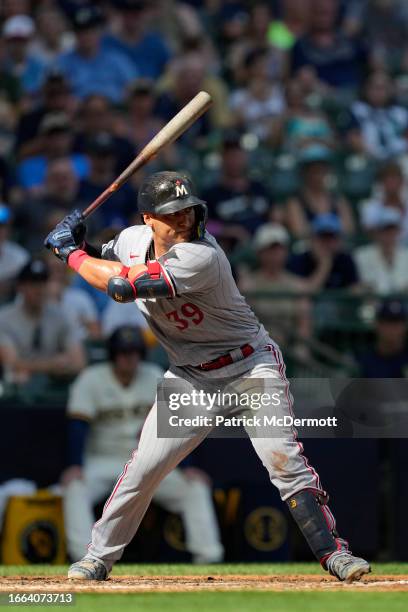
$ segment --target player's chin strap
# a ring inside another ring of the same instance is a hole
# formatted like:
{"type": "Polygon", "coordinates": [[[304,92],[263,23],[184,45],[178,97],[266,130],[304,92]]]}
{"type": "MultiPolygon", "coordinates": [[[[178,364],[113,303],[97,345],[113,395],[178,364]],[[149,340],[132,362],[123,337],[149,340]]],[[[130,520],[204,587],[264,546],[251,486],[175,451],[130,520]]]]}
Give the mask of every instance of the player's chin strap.
{"type": "Polygon", "coordinates": [[[326,563],[331,554],[338,551],[350,552],[348,548],[348,543],[339,536],[336,530],[336,525],[335,520],[330,510],[327,505],[328,500],[328,496],[325,492],[314,489],[304,489],[292,496],[286,501],[291,513],[316,557],[320,562],[324,569],[326,569],[326,563]]]}
{"type": "Polygon", "coordinates": [[[120,275],[110,278],[107,288],[108,295],[118,302],[122,303],[134,301],[137,298],[164,298],[175,297],[176,293],[174,285],[170,276],[163,266],[157,261],[151,261],[147,263],[147,270],[140,273],[131,281],[128,276],[129,267],[124,266],[121,271],[120,275]]]}

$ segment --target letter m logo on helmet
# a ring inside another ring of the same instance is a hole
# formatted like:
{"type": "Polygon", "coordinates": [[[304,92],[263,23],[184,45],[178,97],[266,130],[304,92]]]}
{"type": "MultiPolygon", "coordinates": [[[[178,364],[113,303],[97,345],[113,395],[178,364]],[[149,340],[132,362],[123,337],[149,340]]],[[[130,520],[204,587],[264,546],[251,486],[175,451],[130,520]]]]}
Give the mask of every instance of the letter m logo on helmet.
{"type": "Polygon", "coordinates": [[[188,194],[185,184],[178,180],[177,179],[175,187],[176,189],[176,197],[178,197],[187,196],[188,194]]]}

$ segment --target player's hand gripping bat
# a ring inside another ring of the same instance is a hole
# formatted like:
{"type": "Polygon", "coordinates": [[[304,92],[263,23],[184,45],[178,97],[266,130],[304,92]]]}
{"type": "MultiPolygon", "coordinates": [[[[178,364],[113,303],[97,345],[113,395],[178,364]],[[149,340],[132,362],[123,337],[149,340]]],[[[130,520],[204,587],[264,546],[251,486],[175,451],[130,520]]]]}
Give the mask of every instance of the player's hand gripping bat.
{"type": "Polygon", "coordinates": [[[62,220],[50,234],[45,238],[44,245],[63,261],[67,262],[70,253],[77,249],[84,237],[86,229],[82,222],[94,212],[136,172],[153,158],[168,144],[172,143],[194,123],[211,105],[211,97],[207,92],[201,91],[176,115],[160,130],[121,174],[82,212],[76,210],[62,220]]]}

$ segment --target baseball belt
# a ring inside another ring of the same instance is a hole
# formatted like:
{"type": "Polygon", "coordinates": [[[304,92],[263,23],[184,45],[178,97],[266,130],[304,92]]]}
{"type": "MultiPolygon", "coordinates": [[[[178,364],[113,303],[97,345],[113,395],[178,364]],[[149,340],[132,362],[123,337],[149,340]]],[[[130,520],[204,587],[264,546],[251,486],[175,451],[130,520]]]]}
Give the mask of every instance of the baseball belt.
{"type": "Polygon", "coordinates": [[[234,350],[211,361],[195,366],[199,369],[207,371],[212,370],[219,369],[226,366],[230,365],[235,362],[244,359],[248,357],[254,353],[254,348],[250,344],[246,344],[234,350]]]}

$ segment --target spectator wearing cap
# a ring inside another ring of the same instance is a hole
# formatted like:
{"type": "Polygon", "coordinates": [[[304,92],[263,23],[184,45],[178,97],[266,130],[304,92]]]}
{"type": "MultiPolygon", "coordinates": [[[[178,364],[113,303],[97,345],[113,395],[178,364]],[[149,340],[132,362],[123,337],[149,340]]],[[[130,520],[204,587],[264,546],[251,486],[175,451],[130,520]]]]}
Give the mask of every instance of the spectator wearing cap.
{"type": "Polygon", "coordinates": [[[43,62],[31,53],[29,46],[35,32],[35,25],[33,20],[27,15],[16,15],[9,18],[3,23],[2,34],[6,47],[5,69],[12,75],[18,78],[22,89],[22,93],[31,96],[37,93],[41,87],[45,77],[46,68],[43,62]]]}
{"type": "Polygon", "coordinates": [[[358,2],[360,11],[360,24],[364,26],[364,34],[368,40],[368,44],[372,47],[376,65],[386,68],[392,68],[396,74],[403,74],[406,69],[408,54],[408,43],[407,39],[408,23],[408,15],[407,4],[405,0],[394,0],[391,2],[386,2],[382,0],[377,0],[374,2],[358,2]]]}
{"type": "MultiPolygon", "coordinates": [[[[208,137],[217,129],[222,129],[231,126],[231,119],[227,104],[228,94],[224,83],[220,78],[210,73],[204,55],[198,50],[193,49],[186,52],[172,61],[166,74],[160,82],[161,94],[158,99],[156,112],[164,122],[168,121],[188,103],[199,91],[204,90],[211,94],[213,101],[209,112],[204,113],[177,141],[188,147],[192,146],[203,148],[208,145],[208,137]]],[[[190,149],[187,154],[192,154],[190,149]]]]}
{"type": "Polygon", "coordinates": [[[64,74],[70,85],[74,94],[77,98],[82,99],[92,94],[102,94],[115,104],[122,102],[127,85],[138,76],[138,72],[126,55],[118,49],[108,48],[101,44],[103,16],[99,8],[94,6],[84,6],[75,13],[73,23],[76,39],[76,48],[72,51],[62,54],[58,60],[58,65],[64,74]]]}
{"type": "Polygon", "coordinates": [[[69,157],[73,165],[74,171],[78,178],[83,178],[89,174],[89,165],[87,157],[80,153],[73,152],[73,135],[71,125],[68,116],[63,113],[49,113],[42,119],[39,129],[42,145],[40,154],[25,158],[17,167],[17,176],[18,184],[23,188],[32,191],[36,191],[43,186],[46,178],[49,163],[54,160],[64,157],[69,157]]]}
{"type": "Polygon", "coordinates": [[[98,339],[100,336],[100,329],[99,318],[96,306],[91,296],[85,291],[77,287],[69,286],[72,280],[69,268],[61,264],[61,262],[50,253],[47,253],[46,262],[49,269],[48,292],[50,302],[59,306],[78,331],[80,340],[90,339],[98,339]]]}
{"type": "Polygon", "coordinates": [[[338,23],[340,4],[339,0],[311,0],[311,8],[308,32],[297,41],[292,49],[291,62],[292,74],[296,74],[306,69],[313,80],[317,90],[322,83],[324,87],[338,88],[348,90],[356,90],[359,86],[368,58],[367,51],[359,38],[351,38],[342,32],[338,23]]]}
{"type": "Polygon", "coordinates": [[[47,165],[45,181],[39,192],[27,194],[15,209],[16,225],[19,229],[21,242],[32,254],[42,251],[44,237],[52,226],[48,229],[48,220],[50,216],[58,222],[78,205],[78,199],[79,179],[75,171],[72,161],[69,157],[61,157],[50,161],[47,165]]]}
{"type": "Polygon", "coordinates": [[[57,305],[48,303],[47,283],[49,276],[47,265],[41,260],[35,259],[28,262],[19,273],[17,280],[18,293],[15,302],[0,308],[0,358],[7,377],[14,383],[28,383],[36,374],[62,379],[76,375],[85,365],[85,355],[78,337],[78,331],[57,305]]]}
{"type": "MultiPolygon", "coordinates": [[[[101,132],[88,141],[87,150],[90,166],[90,171],[88,176],[80,182],[78,196],[78,200],[85,206],[91,202],[112,183],[116,176],[115,142],[113,137],[107,132],[101,132]]],[[[135,211],[137,195],[129,181],[115,193],[109,199],[93,216],[90,227],[94,233],[107,226],[117,227],[121,228],[128,224],[129,218],[135,211]]]]}
{"type": "Polygon", "coordinates": [[[250,14],[246,26],[245,31],[234,44],[230,45],[228,56],[223,60],[227,67],[232,69],[235,84],[242,84],[245,79],[245,58],[250,52],[264,47],[267,52],[267,70],[271,81],[284,81],[287,73],[287,50],[290,45],[289,38],[295,43],[295,37],[282,22],[274,19],[275,14],[270,3],[266,2],[257,2],[250,7],[250,14]],[[284,31],[288,32],[286,37],[284,31]]]}
{"type": "Polygon", "coordinates": [[[253,238],[253,248],[256,254],[259,266],[255,271],[241,273],[239,285],[243,292],[250,292],[247,299],[257,315],[280,346],[286,347],[295,343],[299,344],[310,337],[311,331],[310,303],[308,299],[300,295],[307,290],[306,284],[297,276],[288,271],[286,267],[288,261],[290,240],[288,232],[281,224],[268,223],[259,227],[253,238]],[[277,297],[259,298],[251,293],[260,290],[273,294],[277,297]]]}
{"type": "Polygon", "coordinates": [[[16,155],[21,159],[27,156],[37,154],[41,146],[41,140],[39,137],[39,132],[42,121],[47,114],[54,113],[64,113],[68,116],[72,115],[74,105],[72,96],[67,82],[61,71],[54,69],[48,71],[42,88],[40,98],[34,108],[26,112],[21,115],[17,126],[15,142],[16,155]]]}
{"type": "Polygon", "coordinates": [[[347,144],[357,153],[366,155],[380,161],[385,161],[408,152],[408,110],[393,100],[395,88],[392,78],[384,71],[375,71],[368,75],[364,85],[362,99],[358,100],[352,104],[348,123],[345,128],[347,144]]]}
{"type": "Polygon", "coordinates": [[[361,281],[367,289],[381,295],[387,295],[397,292],[408,292],[408,248],[400,244],[400,237],[402,221],[401,213],[396,209],[384,207],[376,210],[369,221],[373,242],[369,244],[356,249],[354,255],[361,281]]]}
{"type": "Polygon", "coordinates": [[[155,111],[157,100],[157,95],[155,91],[153,81],[149,79],[138,79],[129,86],[127,99],[128,119],[126,128],[128,136],[134,144],[139,152],[163,126],[165,122],[158,117],[155,111]]]}
{"type": "Polygon", "coordinates": [[[284,151],[296,156],[301,151],[312,145],[323,145],[328,152],[335,146],[335,135],[328,118],[324,112],[320,109],[315,108],[313,100],[313,94],[310,94],[304,84],[300,79],[294,78],[287,83],[286,90],[286,95],[287,109],[285,114],[281,116],[280,121],[275,123],[275,140],[274,144],[279,145],[284,151]]]}
{"type": "Polygon", "coordinates": [[[221,150],[221,174],[217,181],[203,193],[203,197],[207,201],[209,209],[209,218],[240,227],[249,234],[253,234],[258,227],[267,221],[271,213],[271,208],[268,195],[262,183],[250,178],[250,170],[247,150],[242,147],[240,133],[232,132],[227,132],[224,137],[221,150]]]}
{"type": "Polygon", "coordinates": [[[296,238],[305,238],[311,234],[311,227],[314,220],[318,215],[334,215],[338,217],[344,234],[349,235],[353,233],[355,228],[353,215],[350,204],[343,196],[333,192],[330,186],[333,170],[332,165],[333,157],[332,152],[328,147],[318,143],[313,143],[303,148],[299,154],[299,162],[301,174],[301,184],[300,189],[296,196],[289,199],[286,205],[286,224],[291,234],[296,238]]]}
{"type": "Polygon", "coordinates": [[[359,375],[364,378],[407,378],[408,374],[407,322],[407,310],[403,302],[393,299],[387,299],[379,305],[376,315],[374,346],[367,351],[356,355],[360,370],[359,375]]]}
{"type": "MultiPolygon", "coordinates": [[[[143,148],[164,125],[165,121],[156,114],[157,94],[155,91],[153,81],[149,79],[138,79],[130,85],[127,98],[127,112],[123,126],[123,132],[132,143],[135,151],[141,151],[143,148]]],[[[155,161],[161,167],[176,167],[178,162],[177,149],[177,145],[171,145],[164,148],[155,161]]]]}
{"type": "Polygon", "coordinates": [[[248,132],[257,136],[260,141],[267,141],[273,133],[274,123],[284,111],[286,104],[282,89],[278,82],[271,80],[269,72],[269,52],[267,48],[258,48],[247,53],[244,62],[246,77],[244,87],[232,92],[229,101],[229,107],[233,115],[235,127],[248,132]]]}
{"type": "Polygon", "coordinates": [[[326,213],[315,217],[311,225],[313,234],[310,245],[304,252],[292,254],[288,264],[288,269],[294,274],[304,279],[308,290],[317,292],[323,289],[346,289],[353,290],[358,288],[358,275],[355,263],[352,256],[342,246],[342,227],[338,216],[331,213],[326,213]]]}
{"type": "Polygon", "coordinates": [[[391,208],[399,211],[402,217],[402,230],[400,238],[402,242],[407,243],[408,239],[408,185],[406,181],[400,164],[396,161],[389,161],[379,167],[378,176],[378,180],[374,186],[372,194],[370,198],[360,204],[360,219],[362,227],[368,231],[370,230],[371,220],[376,218],[380,210],[384,207],[391,208]]]}
{"type": "Polygon", "coordinates": [[[22,94],[22,90],[19,76],[16,75],[11,72],[7,64],[7,53],[5,39],[0,35],[0,96],[5,102],[11,105],[17,105],[19,102],[22,94]]]}
{"type": "Polygon", "coordinates": [[[105,50],[124,54],[131,63],[138,76],[147,78],[156,79],[162,75],[170,58],[170,52],[166,43],[162,36],[150,27],[149,18],[149,3],[141,0],[116,0],[112,3],[118,15],[118,31],[107,33],[103,39],[103,46],[105,50]]]}
{"type": "Polygon", "coordinates": [[[56,3],[45,5],[36,9],[35,14],[37,29],[36,35],[30,46],[30,49],[34,56],[38,57],[47,66],[51,67],[61,53],[64,53],[72,50],[75,44],[75,40],[73,34],[69,30],[67,21],[61,9],[59,9],[56,3]]]}
{"type": "Polygon", "coordinates": [[[213,28],[217,34],[217,46],[221,56],[227,64],[226,68],[232,67],[229,59],[232,55],[233,51],[243,40],[247,32],[249,20],[249,15],[248,8],[244,2],[236,1],[219,3],[219,8],[212,14],[213,28]]]}
{"type": "Polygon", "coordinates": [[[11,225],[11,216],[10,209],[4,204],[0,202],[0,300],[2,301],[8,297],[11,289],[11,283],[22,268],[27,262],[29,258],[28,252],[18,244],[8,239],[11,225]]]}
{"type": "Polygon", "coordinates": [[[105,96],[97,94],[91,94],[82,101],[79,106],[75,124],[76,131],[74,143],[74,151],[87,154],[87,150],[89,141],[102,132],[108,132],[114,141],[116,164],[116,175],[120,174],[124,168],[128,166],[134,158],[136,154],[134,145],[129,138],[127,138],[126,132],[122,127],[122,120],[119,116],[110,100],[105,96]]]}

